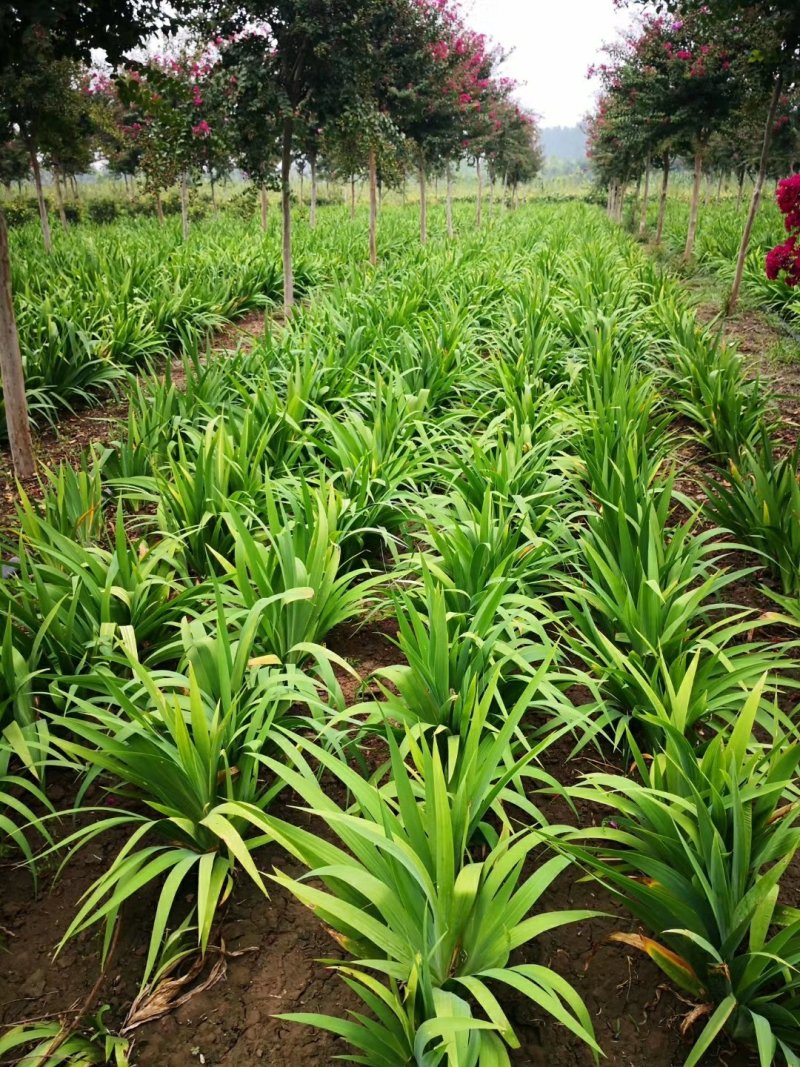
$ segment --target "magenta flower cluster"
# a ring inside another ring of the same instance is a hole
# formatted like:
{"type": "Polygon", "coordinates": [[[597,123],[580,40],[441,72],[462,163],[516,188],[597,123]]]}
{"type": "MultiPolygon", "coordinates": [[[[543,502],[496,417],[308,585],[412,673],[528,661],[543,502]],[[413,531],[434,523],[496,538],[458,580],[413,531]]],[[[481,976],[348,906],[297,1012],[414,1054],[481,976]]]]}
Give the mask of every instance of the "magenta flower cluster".
{"type": "Polygon", "coordinates": [[[783,180],[778,185],[776,196],[779,208],[784,216],[786,230],[790,235],[788,239],[771,250],[766,256],[766,275],[771,280],[777,280],[781,275],[791,288],[800,285],[800,194],[800,173],[783,180]]]}

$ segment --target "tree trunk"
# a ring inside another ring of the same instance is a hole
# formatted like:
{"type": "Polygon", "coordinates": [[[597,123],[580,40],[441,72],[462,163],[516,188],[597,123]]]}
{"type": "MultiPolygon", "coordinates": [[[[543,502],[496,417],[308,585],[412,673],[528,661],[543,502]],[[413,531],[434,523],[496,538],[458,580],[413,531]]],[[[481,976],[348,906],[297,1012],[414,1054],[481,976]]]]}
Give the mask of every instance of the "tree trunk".
{"type": "Polygon", "coordinates": [[[61,185],[57,171],[53,170],[54,185],[56,193],[57,205],[62,228],[65,232],[69,229],[65,208],[61,185]]]}
{"type": "Polygon", "coordinates": [[[670,172],[670,159],[666,155],[663,165],[663,174],[659,205],[659,210],[655,242],[656,246],[660,246],[662,239],[664,226],[667,201],[670,172]]]}
{"type": "Polygon", "coordinates": [[[355,177],[351,177],[350,187],[350,214],[351,220],[355,220],[356,216],[356,181],[355,177]]]}
{"type": "Polygon", "coordinates": [[[624,218],[624,209],[627,192],[627,183],[624,183],[619,186],[616,213],[617,224],[622,225],[624,218]]]}
{"type": "Polygon", "coordinates": [[[372,266],[377,266],[377,158],[374,146],[369,152],[369,204],[370,208],[369,229],[369,261],[372,266]]]}
{"type": "Polygon", "coordinates": [[[782,73],[776,76],[765,128],[759,168],[752,199],[742,238],[737,260],[736,272],[727,305],[727,315],[734,312],[738,303],[746,262],[754,225],[760,206],[767,170],[776,114],[780,99],[783,83],[782,73]]]}
{"type": "Polygon", "coordinates": [[[641,213],[639,227],[639,237],[643,239],[647,231],[647,215],[649,203],[649,196],[651,169],[651,163],[649,154],[647,155],[642,196],[641,213]]]}
{"type": "Polygon", "coordinates": [[[317,209],[318,191],[317,168],[316,154],[312,154],[310,158],[311,190],[311,194],[309,224],[312,229],[316,228],[317,222],[317,209]]]}
{"type": "Polygon", "coordinates": [[[156,191],[154,194],[156,213],[159,223],[161,226],[165,225],[165,221],[161,199],[160,192],[156,191]]]}
{"type": "Polygon", "coordinates": [[[300,182],[299,191],[299,205],[302,210],[304,203],[304,171],[301,171],[299,175],[300,182]]]}
{"type": "Polygon", "coordinates": [[[210,173],[210,188],[212,207],[215,214],[219,213],[218,205],[216,200],[215,189],[215,182],[213,177],[210,173]]]}
{"type": "Polygon", "coordinates": [[[741,209],[743,198],[743,193],[746,168],[744,164],[741,167],[738,180],[737,210],[737,212],[741,209]]]}
{"type": "Polygon", "coordinates": [[[418,174],[419,178],[420,204],[420,241],[422,245],[426,245],[428,237],[427,222],[427,197],[425,159],[421,154],[419,164],[419,170],[418,174]]]}
{"type": "Polygon", "coordinates": [[[694,179],[687,237],[683,257],[684,262],[688,262],[694,251],[696,237],[703,172],[703,145],[699,143],[696,146],[694,162],[694,179]]]}
{"type": "Polygon", "coordinates": [[[267,231],[268,221],[268,196],[266,186],[260,186],[260,205],[261,227],[263,231],[267,231]]]}
{"type": "Polygon", "coordinates": [[[454,239],[453,210],[453,177],[452,164],[448,160],[446,174],[447,183],[446,194],[446,212],[447,234],[450,239],[454,239]]]}
{"type": "Polygon", "coordinates": [[[719,176],[716,197],[716,203],[719,204],[721,200],[723,187],[724,173],[721,171],[719,176]]]}
{"type": "Polygon", "coordinates": [[[476,170],[478,186],[477,193],[477,200],[476,223],[477,228],[480,229],[482,225],[483,201],[483,182],[480,156],[476,157],[476,170]]]}
{"type": "Polygon", "coordinates": [[[610,220],[612,218],[613,210],[613,204],[614,186],[610,184],[608,189],[607,200],[607,206],[606,208],[607,216],[610,220]]]}
{"type": "Polygon", "coordinates": [[[79,192],[79,188],[76,177],[72,174],[71,180],[74,198],[78,201],[80,199],[79,192]]]}
{"type": "Polygon", "coordinates": [[[293,136],[293,121],[291,117],[285,117],[283,125],[283,136],[281,174],[283,225],[283,240],[282,245],[283,269],[284,310],[286,316],[290,315],[294,302],[294,288],[292,242],[291,193],[290,185],[292,140],[293,136]]]}
{"type": "Polygon", "coordinates": [[[182,232],[183,240],[187,242],[189,235],[188,193],[188,184],[186,174],[181,174],[180,187],[181,219],[182,225],[182,232]]]}
{"type": "Polygon", "coordinates": [[[0,376],[3,392],[7,430],[14,469],[18,479],[30,479],[35,473],[35,467],[28,415],[23,369],[13,305],[7,228],[4,213],[0,209],[0,376]]]}
{"type": "Polygon", "coordinates": [[[47,208],[45,201],[42,187],[41,176],[38,159],[35,151],[31,148],[30,155],[42,232],[45,250],[48,254],[52,254],[52,241],[47,208]]]}

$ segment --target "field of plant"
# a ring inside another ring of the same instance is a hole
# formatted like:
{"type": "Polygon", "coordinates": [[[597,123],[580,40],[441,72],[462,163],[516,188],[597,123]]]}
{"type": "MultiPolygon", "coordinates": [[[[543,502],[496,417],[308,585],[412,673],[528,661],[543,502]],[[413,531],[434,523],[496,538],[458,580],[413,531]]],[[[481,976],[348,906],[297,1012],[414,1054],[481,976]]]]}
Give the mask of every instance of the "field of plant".
{"type": "Polygon", "coordinates": [[[772,439],[779,413],[767,387],[688,309],[679,284],[594,207],[531,205],[472,230],[473,207],[456,208],[457,245],[434,222],[428,247],[418,246],[414,213],[384,209],[380,271],[354,271],[361,231],[339,209],[327,211],[303,255],[309,282],[327,281],[285,324],[236,349],[193,359],[200,334],[270,296],[278,245],[220,221],[181,248],[171,231],[138,231],[136,255],[124,225],[56,251],[49,275],[21,274],[21,327],[30,355],[77,300],[63,277],[97,294],[83,315],[108,340],[85,362],[130,365],[187,340],[186,384],[153,376],[134,387],[119,440],[51,473],[41,503],[24,498],[3,546],[0,823],[8,880],[0,910],[7,960],[1,994],[0,1062],[53,1063],[328,1063],[336,1056],[372,1067],[554,1063],[686,1064],[800,1063],[800,913],[798,909],[795,688],[800,584],[800,495],[796,460],[772,439]],[[106,278],[131,298],[121,311],[106,278]]]}
{"type": "MultiPolygon", "coordinates": [[[[245,221],[226,216],[194,232],[189,243],[182,242],[179,221],[160,228],[155,220],[131,220],[105,225],[83,225],[57,237],[53,255],[44,253],[38,226],[28,225],[13,233],[13,288],[31,419],[37,426],[56,423],[65,412],[94,403],[126,380],[129,369],[142,369],[174,352],[196,353],[207,334],[231,320],[281,298],[280,254],[273,241],[245,221]]],[[[313,261],[301,249],[296,269],[298,288],[302,294],[315,277],[313,261]]]]}

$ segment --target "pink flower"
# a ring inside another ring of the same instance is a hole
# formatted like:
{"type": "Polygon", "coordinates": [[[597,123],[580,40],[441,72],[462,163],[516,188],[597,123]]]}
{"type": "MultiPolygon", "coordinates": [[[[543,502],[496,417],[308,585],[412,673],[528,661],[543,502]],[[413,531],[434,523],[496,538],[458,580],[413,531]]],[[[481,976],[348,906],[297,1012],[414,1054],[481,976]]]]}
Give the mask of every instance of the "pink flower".
{"type": "Polygon", "coordinates": [[[206,120],[202,120],[197,124],[192,127],[192,135],[197,138],[201,137],[205,138],[211,135],[211,128],[206,120]]]}
{"type": "Polygon", "coordinates": [[[780,275],[784,274],[786,284],[791,287],[796,287],[800,282],[800,248],[797,244],[797,238],[793,236],[781,245],[776,246],[766,256],[766,275],[771,280],[777,280],[780,275]]]}

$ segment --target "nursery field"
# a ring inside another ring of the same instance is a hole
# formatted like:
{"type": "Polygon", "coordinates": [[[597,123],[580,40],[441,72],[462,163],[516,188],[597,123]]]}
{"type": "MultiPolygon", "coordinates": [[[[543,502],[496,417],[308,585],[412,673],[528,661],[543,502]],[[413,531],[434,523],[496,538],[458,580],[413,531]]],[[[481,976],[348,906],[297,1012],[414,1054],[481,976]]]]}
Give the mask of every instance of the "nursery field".
{"type": "MultiPolygon", "coordinates": [[[[122,222],[61,236],[51,262],[33,271],[35,230],[13,233],[20,333],[35,410],[44,421],[117,385],[129,406],[104,443],[45,473],[41,493],[25,495],[3,533],[0,591],[0,864],[0,1063],[186,1065],[363,1063],[371,1067],[494,1067],[530,1065],[641,1067],[800,1064],[800,899],[797,700],[800,615],[800,490],[795,427],[785,423],[780,399],[690,306],[680,282],[597,208],[574,202],[491,212],[477,233],[472,205],[456,205],[457,242],[435,214],[427,247],[420,247],[414,210],[382,210],[378,269],[367,269],[363,218],[323,209],[317,231],[300,230],[296,264],[303,299],[290,318],[204,348],[206,334],[278,297],[279,237],[225,217],[196,227],[184,246],[176,229],[122,222]],[[128,373],[183,350],[180,373],[128,373]]],[[[698,254],[714,257],[712,235],[700,235],[698,254]]]]}

